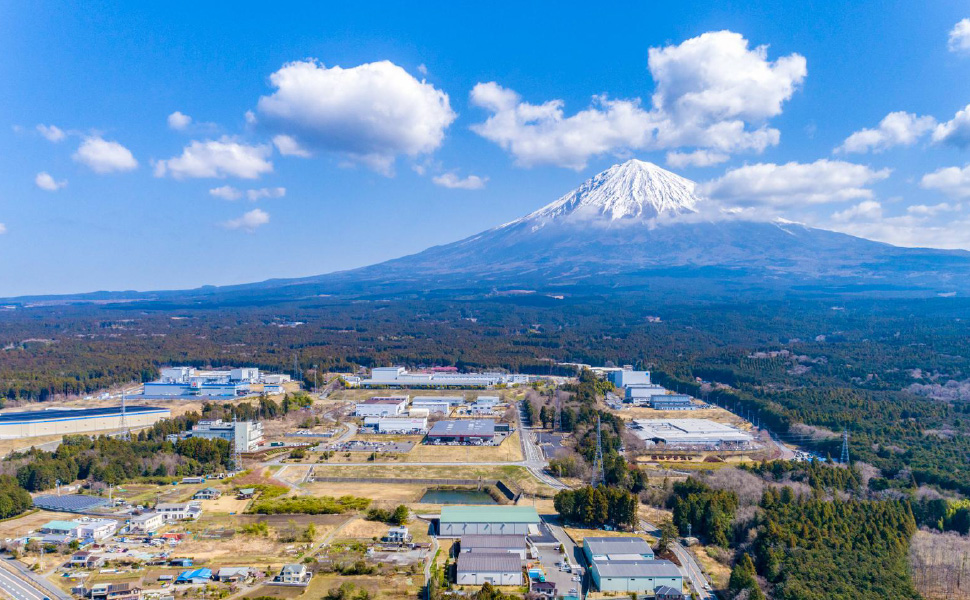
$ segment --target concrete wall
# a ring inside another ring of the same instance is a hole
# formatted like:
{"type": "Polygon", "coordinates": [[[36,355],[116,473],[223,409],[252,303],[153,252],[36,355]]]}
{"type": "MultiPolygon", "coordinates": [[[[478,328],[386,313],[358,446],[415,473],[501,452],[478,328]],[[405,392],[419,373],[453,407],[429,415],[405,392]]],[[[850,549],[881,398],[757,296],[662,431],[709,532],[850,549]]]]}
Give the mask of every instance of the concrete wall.
{"type": "MultiPolygon", "coordinates": [[[[54,435],[65,435],[99,431],[113,430],[121,428],[121,419],[120,414],[85,418],[81,416],[43,421],[33,421],[18,423],[0,423],[0,439],[14,439],[54,435]]],[[[152,425],[160,420],[170,418],[171,414],[169,410],[164,410],[142,413],[126,413],[126,420],[129,428],[138,428],[152,425]]]]}
{"type": "Polygon", "coordinates": [[[482,585],[487,582],[497,585],[522,585],[523,581],[521,571],[515,573],[507,572],[489,572],[469,573],[459,572],[457,576],[457,585],[482,585]]]}

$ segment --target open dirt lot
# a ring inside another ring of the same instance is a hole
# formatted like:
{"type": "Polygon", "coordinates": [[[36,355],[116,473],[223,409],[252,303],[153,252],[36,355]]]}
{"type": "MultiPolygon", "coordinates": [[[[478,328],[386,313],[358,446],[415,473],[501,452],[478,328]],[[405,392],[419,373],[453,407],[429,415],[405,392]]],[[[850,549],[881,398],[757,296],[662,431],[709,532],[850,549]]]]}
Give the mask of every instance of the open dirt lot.
{"type": "Polygon", "coordinates": [[[238,514],[243,512],[251,500],[240,500],[231,494],[225,494],[217,499],[202,501],[202,505],[203,511],[213,513],[234,513],[238,514]]]}
{"type": "Polygon", "coordinates": [[[503,461],[518,462],[523,460],[519,432],[517,431],[502,442],[501,446],[438,446],[417,444],[407,455],[406,462],[499,462],[503,461]]]}
{"type": "Polygon", "coordinates": [[[517,465],[501,466],[480,466],[466,465],[444,466],[424,466],[367,464],[353,465],[329,465],[324,463],[315,466],[315,474],[324,477],[355,477],[401,479],[467,479],[500,480],[519,487],[524,493],[552,496],[556,492],[552,488],[535,480],[525,468],[517,465]]]}
{"type": "Polygon", "coordinates": [[[645,539],[650,543],[654,543],[654,538],[647,535],[637,534],[630,532],[610,531],[606,531],[598,529],[590,529],[574,527],[565,527],[564,530],[577,544],[581,544],[583,539],[587,537],[641,537],[645,539]]]}
{"type": "Polygon", "coordinates": [[[609,410],[614,414],[625,420],[642,419],[705,419],[734,426],[743,430],[751,429],[751,424],[730,412],[721,408],[701,409],[690,411],[666,411],[656,410],[645,407],[630,407],[619,410],[609,410]]]}
{"type": "Polygon", "coordinates": [[[343,483],[316,482],[303,485],[303,490],[314,496],[326,495],[337,497],[344,495],[355,495],[373,499],[373,507],[392,508],[400,504],[409,504],[416,503],[424,493],[428,486],[415,484],[379,483],[361,483],[351,482],[343,483]]]}
{"type": "Polygon", "coordinates": [[[0,521],[0,538],[4,538],[22,536],[29,532],[37,529],[47,522],[54,520],[72,520],[78,516],[69,513],[51,512],[39,510],[35,512],[25,514],[13,519],[0,521]]]}

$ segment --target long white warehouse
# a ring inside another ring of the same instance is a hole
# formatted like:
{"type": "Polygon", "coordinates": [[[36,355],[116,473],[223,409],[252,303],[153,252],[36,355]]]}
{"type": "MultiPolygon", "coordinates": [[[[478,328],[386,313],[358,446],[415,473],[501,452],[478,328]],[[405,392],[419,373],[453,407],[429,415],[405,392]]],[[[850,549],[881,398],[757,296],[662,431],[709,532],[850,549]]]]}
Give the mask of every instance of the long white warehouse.
{"type": "MultiPolygon", "coordinates": [[[[13,439],[54,435],[62,435],[121,429],[121,406],[85,409],[56,409],[22,412],[0,412],[0,439],[13,439]]],[[[161,420],[170,418],[172,412],[167,408],[144,406],[127,406],[125,412],[125,422],[130,429],[149,426],[161,420]]]]}

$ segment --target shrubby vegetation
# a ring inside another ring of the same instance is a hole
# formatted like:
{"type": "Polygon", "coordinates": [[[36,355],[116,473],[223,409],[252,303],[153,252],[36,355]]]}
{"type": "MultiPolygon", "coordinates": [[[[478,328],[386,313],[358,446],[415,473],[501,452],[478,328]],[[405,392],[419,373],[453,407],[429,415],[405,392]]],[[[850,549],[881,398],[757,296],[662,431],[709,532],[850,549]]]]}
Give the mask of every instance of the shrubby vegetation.
{"type": "Polygon", "coordinates": [[[329,496],[293,496],[268,499],[261,498],[252,504],[247,512],[257,514],[339,514],[354,510],[365,510],[371,502],[371,499],[352,496],[343,496],[336,498],[329,496]]]}
{"type": "Polygon", "coordinates": [[[16,479],[23,488],[30,491],[39,491],[52,488],[58,480],[67,483],[83,479],[115,485],[140,477],[190,476],[226,471],[231,464],[230,444],[226,441],[191,438],[173,443],[165,441],[126,441],[105,436],[94,438],[78,435],[64,437],[61,445],[53,453],[34,448],[8,456],[6,461],[17,466],[16,479]]]}
{"type": "Polygon", "coordinates": [[[674,484],[673,489],[674,494],[671,507],[673,511],[673,522],[682,534],[690,531],[692,535],[702,538],[717,546],[728,547],[734,513],[738,507],[738,497],[733,491],[715,490],[695,479],[690,478],[685,481],[674,484]]]}
{"type": "Polygon", "coordinates": [[[554,499],[555,509],[565,520],[589,527],[600,527],[608,525],[618,528],[633,527],[638,523],[637,511],[639,504],[637,497],[623,488],[602,486],[595,488],[588,486],[577,490],[563,490],[557,493],[554,499]]]}
{"type": "Polygon", "coordinates": [[[8,475],[0,475],[0,519],[3,519],[18,515],[28,510],[32,505],[32,499],[29,493],[23,489],[15,478],[8,475]]]}
{"type": "Polygon", "coordinates": [[[366,515],[366,519],[372,521],[378,521],[396,525],[406,525],[410,517],[410,511],[406,505],[398,505],[393,511],[380,508],[373,508],[369,510],[366,515]]]}

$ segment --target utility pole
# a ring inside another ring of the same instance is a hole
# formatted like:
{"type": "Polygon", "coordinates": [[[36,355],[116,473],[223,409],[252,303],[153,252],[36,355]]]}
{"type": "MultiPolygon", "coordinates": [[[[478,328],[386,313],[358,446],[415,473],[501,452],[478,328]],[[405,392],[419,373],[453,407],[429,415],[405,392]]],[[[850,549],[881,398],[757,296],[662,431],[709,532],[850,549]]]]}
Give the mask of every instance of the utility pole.
{"type": "Polygon", "coordinates": [[[591,487],[595,488],[599,485],[605,483],[605,473],[602,447],[601,428],[601,423],[599,415],[597,418],[596,443],[596,451],[591,479],[591,487]]]}
{"type": "Polygon", "coordinates": [[[848,441],[849,437],[847,428],[844,428],[842,438],[841,464],[849,464],[850,459],[848,441]]]}
{"type": "MultiPolygon", "coordinates": [[[[241,471],[242,461],[240,444],[239,443],[239,423],[236,415],[234,411],[233,416],[233,468],[235,472],[241,471]]],[[[247,435],[248,433],[248,427],[247,429],[247,435]]]]}
{"type": "Polygon", "coordinates": [[[558,432],[562,432],[561,412],[562,414],[562,404],[561,395],[557,389],[556,396],[556,409],[554,427],[554,431],[558,432]]]}

